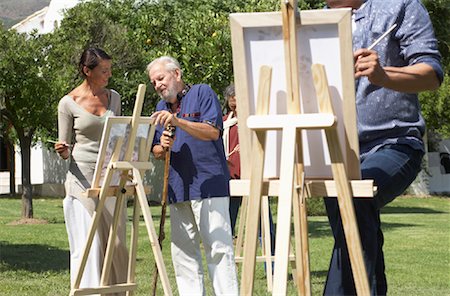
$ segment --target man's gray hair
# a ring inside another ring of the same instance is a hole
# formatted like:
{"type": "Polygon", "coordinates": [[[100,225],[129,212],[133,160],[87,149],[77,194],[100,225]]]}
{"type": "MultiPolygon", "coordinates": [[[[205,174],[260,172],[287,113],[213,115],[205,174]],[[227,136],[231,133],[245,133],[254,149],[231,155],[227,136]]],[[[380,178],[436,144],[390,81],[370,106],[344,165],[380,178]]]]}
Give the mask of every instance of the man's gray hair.
{"type": "Polygon", "coordinates": [[[147,74],[149,74],[153,66],[160,63],[164,65],[166,70],[170,71],[174,71],[177,69],[179,69],[181,74],[182,74],[182,71],[179,63],[175,58],[168,56],[162,56],[160,57],[155,59],[147,65],[146,71],[147,69],[147,74]]]}

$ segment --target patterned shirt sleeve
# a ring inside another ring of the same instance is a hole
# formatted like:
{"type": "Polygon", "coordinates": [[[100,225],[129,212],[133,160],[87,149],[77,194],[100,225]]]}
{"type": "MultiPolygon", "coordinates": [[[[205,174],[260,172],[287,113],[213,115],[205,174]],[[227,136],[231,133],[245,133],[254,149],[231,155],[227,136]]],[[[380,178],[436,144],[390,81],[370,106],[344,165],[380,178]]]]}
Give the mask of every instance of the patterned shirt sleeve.
{"type": "Polygon", "coordinates": [[[431,66],[434,70],[441,83],[443,80],[443,71],[440,62],[441,56],[437,49],[438,45],[434,33],[431,21],[425,7],[417,0],[413,0],[411,1],[406,1],[405,4],[404,14],[399,16],[399,28],[397,31],[396,36],[400,41],[400,53],[404,59],[410,65],[421,63],[425,63],[431,66]]]}

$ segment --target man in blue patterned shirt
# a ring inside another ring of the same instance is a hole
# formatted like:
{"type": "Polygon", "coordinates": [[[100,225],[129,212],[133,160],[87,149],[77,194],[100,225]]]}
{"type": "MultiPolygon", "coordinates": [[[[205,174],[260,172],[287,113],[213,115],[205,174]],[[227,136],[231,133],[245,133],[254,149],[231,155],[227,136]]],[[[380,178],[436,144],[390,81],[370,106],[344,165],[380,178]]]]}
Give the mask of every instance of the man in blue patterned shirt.
{"type": "MultiPolygon", "coordinates": [[[[353,7],[353,43],[355,67],[357,113],[361,168],[363,179],[373,179],[378,190],[373,201],[355,199],[354,202],[369,280],[372,295],[387,295],[387,285],[382,247],[384,242],[380,218],[380,209],[405,191],[417,175],[421,168],[421,161],[424,154],[424,144],[422,138],[425,131],[425,123],[420,111],[417,92],[437,89],[443,80],[443,73],[440,63],[440,55],[437,49],[437,43],[427,11],[419,0],[326,0],[329,8],[353,7]],[[395,23],[397,27],[371,50],[366,49],[395,23]]],[[[355,295],[356,293],[340,217],[336,199],[325,199],[325,204],[335,240],[333,252],[324,292],[325,295],[355,295]]]]}

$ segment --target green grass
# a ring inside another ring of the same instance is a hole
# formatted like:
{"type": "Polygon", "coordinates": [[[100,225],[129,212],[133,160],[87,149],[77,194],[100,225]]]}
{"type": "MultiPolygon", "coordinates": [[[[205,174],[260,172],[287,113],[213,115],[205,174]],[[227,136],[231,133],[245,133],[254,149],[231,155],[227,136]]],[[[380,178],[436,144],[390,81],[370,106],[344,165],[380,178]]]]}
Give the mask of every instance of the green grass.
{"type": "MultiPolygon", "coordinates": [[[[383,210],[382,217],[385,240],[385,255],[390,295],[450,295],[450,199],[442,198],[407,198],[401,197],[383,210]]],[[[47,198],[34,198],[34,208],[35,218],[48,220],[49,224],[19,225],[8,224],[19,219],[21,210],[21,199],[1,197],[0,202],[0,295],[67,295],[69,291],[69,256],[67,238],[64,224],[61,199],[47,198]]],[[[328,265],[332,242],[326,216],[315,216],[309,219],[312,290],[314,295],[321,295],[328,265]]],[[[141,220],[137,265],[137,282],[139,287],[135,295],[149,295],[151,288],[151,279],[154,263],[144,224],[141,220]]],[[[166,239],[163,246],[163,254],[173,290],[177,294],[170,257],[170,218],[166,222],[166,239]]],[[[256,265],[255,295],[267,295],[263,263],[256,265]]],[[[160,208],[152,207],[155,224],[158,225],[160,208]]],[[[289,280],[288,287],[288,295],[296,295],[295,285],[289,280]]],[[[158,283],[158,295],[163,295],[161,285],[158,283]]],[[[209,281],[207,279],[208,295],[212,294],[209,281]]],[[[272,212],[277,213],[275,204],[272,212]]]]}

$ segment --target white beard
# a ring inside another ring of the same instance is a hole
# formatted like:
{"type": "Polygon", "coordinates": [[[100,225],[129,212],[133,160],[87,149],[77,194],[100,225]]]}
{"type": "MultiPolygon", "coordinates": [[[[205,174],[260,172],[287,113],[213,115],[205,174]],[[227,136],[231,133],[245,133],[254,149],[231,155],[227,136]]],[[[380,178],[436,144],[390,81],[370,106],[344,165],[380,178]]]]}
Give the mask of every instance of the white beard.
{"type": "Polygon", "coordinates": [[[171,87],[173,88],[168,88],[165,90],[159,93],[159,96],[166,101],[170,103],[172,103],[171,100],[175,98],[176,100],[177,94],[179,92],[177,92],[175,87],[171,87]]]}

